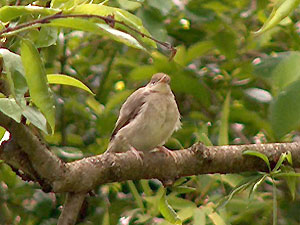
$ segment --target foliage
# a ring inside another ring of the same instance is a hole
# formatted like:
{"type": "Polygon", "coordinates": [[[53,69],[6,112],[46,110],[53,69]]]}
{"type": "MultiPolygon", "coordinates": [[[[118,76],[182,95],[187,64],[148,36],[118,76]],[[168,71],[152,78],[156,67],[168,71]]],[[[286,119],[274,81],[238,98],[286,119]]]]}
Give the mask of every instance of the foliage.
{"type": "MultiPolygon", "coordinates": [[[[66,161],[70,161],[105,151],[121,105],[131,92],[146,83],[154,72],[165,72],[172,77],[171,87],[176,97],[182,117],[183,127],[167,142],[167,147],[174,149],[188,147],[199,141],[209,145],[257,143],[299,140],[300,113],[299,32],[299,13],[297,0],[258,1],[246,0],[194,0],[182,1],[160,0],[113,0],[109,1],[93,0],[62,0],[30,1],[0,0],[0,34],[1,80],[7,81],[9,95],[0,95],[0,110],[19,123],[24,115],[28,123],[38,128],[53,152],[66,161]],[[172,50],[164,41],[170,42],[178,51],[172,60],[172,50]],[[15,27],[33,21],[41,21],[19,28],[15,27]]],[[[101,185],[95,191],[97,195],[88,199],[88,210],[80,220],[80,224],[197,224],[269,224],[273,223],[288,224],[299,224],[299,186],[297,180],[298,174],[289,167],[292,162],[290,155],[283,155],[277,165],[270,165],[267,157],[248,150],[246,157],[256,156],[269,165],[270,173],[230,175],[206,175],[183,178],[175,182],[173,186],[165,190],[159,181],[147,180],[101,185]]],[[[0,162],[0,224],[55,224],[60,213],[59,206],[63,204],[64,196],[44,193],[38,189],[37,185],[21,181],[4,162],[0,162]]]]}

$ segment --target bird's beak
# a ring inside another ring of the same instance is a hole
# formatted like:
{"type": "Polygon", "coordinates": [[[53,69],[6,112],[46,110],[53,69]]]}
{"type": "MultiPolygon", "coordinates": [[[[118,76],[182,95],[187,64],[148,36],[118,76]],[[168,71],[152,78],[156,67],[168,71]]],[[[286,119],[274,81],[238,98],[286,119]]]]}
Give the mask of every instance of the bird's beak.
{"type": "Polygon", "coordinates": [[[158,83],[164,83],[169,84],[170,82],[170,77],[168,75],[164,75],[159,81],[158,83]]]}

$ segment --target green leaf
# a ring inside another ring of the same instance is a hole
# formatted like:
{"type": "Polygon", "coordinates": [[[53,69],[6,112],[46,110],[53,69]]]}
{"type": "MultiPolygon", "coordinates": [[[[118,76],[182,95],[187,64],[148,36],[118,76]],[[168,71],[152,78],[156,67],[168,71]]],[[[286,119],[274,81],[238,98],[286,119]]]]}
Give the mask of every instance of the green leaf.
{"type": "Polygon", "coordinates": [[[222,110],[220,129],[219,130],[218,145],[228,145],[228,123],[230,108],[230,99],[231,93],[230,90],[227,94],[222,110]]]}
{"type": "Polygon", "coordinates": [[[24,106],[22,114],[35,126],[41,130],[45,133],[48,134],[47,127],[47,121],[43,114],[34,107],[30,106],[24,106]]]}
{"type": "Polygon", "coordinates": [[[16,100],[11,98],[0,98],[0,111],[1,111],[6,115],[10,117],[16,121],[16,122],[20,122],[21,120],[21,116],[23,115],[35,126],[40,129],[47,134],[48,134],[47,129],[47,122],[43,114],[33,107],[31,106],[26,106],[26,103],[24,98],[19,101],[21,102],[16,102],[16,100]]]}
{"type": "Polygon", "coordinates": [[[161,197],[159,203],[159,210],[163,217],[168,221],[173,224],[179,225],[183,223],[182,222],[175,211],[174,210],[168,203],[167,199],[166,201],[165,190],[161,197]]]}
{"type": "Polygon", "coordinates": [[[35,39],[34,43],[37,48],[48,47],[55,44],[57,40],[58,36],[58,29],[54,27],[48,27],[44,26],[40,28],[39,33],[36,40],[35,39]]]}
{"type": "Polygon", "coordinates": [[[30,94],[32,101],[39,109],[43,113],[47,120],[51,128],[52,134],[54,133],[55,127],[55,109],[53,97],[50,91],[47,81],[45,70],[38,52],[31,42],[27,40],[22,40],[21,45],[21,57],[22,61],[25,71],[26,80],[28,85],[30,94]]]}
{"type": "Polygon", "coordinates": [[[199,80],[187,73],[187,74],[181,73],[183,72],[179,72],[174,74],[168,74],[170,75],[172,79],[171,84],[172,89],[175,93],[179,92],[192,95],[204,105],[208,107],[210,104],[210,95],[205,87],[200,80],[199,80]]]}
{"type": "Polygon", "coordinates": [[[141,7],[142,6],[141,3],[137,2],[138,1],[122,0],[118,0],[118,2],[121,7],[121,8],[131,11],[133,11],[141,7]]]}
{"type": "MultiPolygon", "coordinates": [[[[214,207],[214,204],[210,203],[208,204],[204,207],[202,208],[205,213],[212,222],[215,225],[226,225],[225,221],[224,220],[219,214],[220,213],[217,213],[214,207]]],[[[207,223],[210,224],[212,223],[207,223]]]]}
{"type": "Polygon", "coordinates": [[[27,84],[25,78],[25,74],[24,70],[20,56],[6,49],[5,49],[0,48],[0,55],[3,59],[4,63],[4,67],[6,72],[7,77],[10,88],[10,92],[14,98],[18,101],[22,98],[27,91],[28,89],[27,84]]]}
{"type": "Polygon", "coordinates": [[[276,174],[272,175],[276,178],[279,177],[277,178],[282,177],[300,177],[300,173],[282,173],[284,172],[276,174]]]}
{"type": "Polygon", "coordinates": [[[264,24],[261,29],[254,33],[256,34],[260,34],[274,27],[278,24],[294,10],[298,5],[300,1],[298,0],[287,0],[283,1],[280,1],[280,4],[275,4],[275,5],[271,14],[267,20],[264,24]]]}
{"type": "Polygon", "coordinates": [[[231,31],[227,31],[227,30],[225,31],[217,32],[217,33],[213,39],[215,44],[220,51],[220,52],[226,56],[226,58],[231,59],[235,57],[236,55],[237,49],[236,38],[235,34],[231,31]],[[224,44],[225,43],[227,44],[224,44]]]}
{"type": "MultiPolygon", "coordinates": [[[[166,197],[169,204],[173,206],[171,207],[177,210],[183,209],[188,207],[191,208],[195,208],[197,207],[195,203],[194,202],[187,199],[176,197],[177,193],[172,192],[166,197]]],[[[182,219],[181,216],[180,218],[182,219]]]]}
{"type": "MultiPolygon", "coordinates": [[[[296,176],[286,176],[284,177],[283,177],[286,182],[291,194],[292,198],[292,200],[295,200],[296,189],[297,185],[298,177],[296,176]]],[[[287,173],[287,174],[291,173],[292,174],[296,174],[293,168],[289,166],[282,166],[281,169],[283,173],[287,173]]]]}
{"type": "Polygon", "coordinates": [[[172,187],[172,191],[174,191],[179,194],[191,193],[192,192],[196,191],[196,189],[192,187],[184,186],[178,186],[173,188],[172,187]]]}
{"type": "Polygon", "coordinates": [[[272,86],[273,92],[274,90],[276,94],[287,86],[300,78],[300,66],[299,62],[300,58],[300,51],[288,51],[286,52],[276,53],[276,56],[269,56],[262,58],[260,63],[256,64],[254,67],[254,74],[267,80],[272,86]]]}
{"type": "Polygon", "coordinates": [[[140,9],[138,14],[141,19],[142,19],[145,26],[150,32],[151,30],[151,35],[157,39],[161,41],[167,41],[168,39],[168,34],[166,29],[166,25],[162,22],[160,18],[157,14],[159,14],[155,11],[149,9],[151,8],[149,8],[144,7],[140,9]]]}
{"type": "Polygon", "coordinates": [[[176,48],[177,52],[174,58],[174,61],[183,66],[185,66],[189,64],[192,61],[202,56],[209,51],[214,48],[214,42],[212,41],[200,41],[202,42],[198,42],[190,47],[186,50],[184,45],[178,46],[176,48]]]}
{"type": "Polygon", "coordinates": [[[189,47],[187,51],[186,57],[185,59],[186,63],[188,63],[197,58],[201,56],[202,56],[215,47],[214,42],[212,41],[200,41],[202,42],[198,42],[189,47]]]}
{"type": "Polygon", "coordinates": [[[19,17],[20,16],[35,13],[35,14],[50,15],[60,12],[60,10],[47,8],[43,7],[33,6],[4,6],[0,8],[0,20],[3,22],[8,22],[15,18],[19,17]]]}
{"type": "Polygon", "coordinates": [[[269,160],[267,156],[257,151],[249,150],[245,150],[244,152],[243,150],[243,155],[255,156],[256,157],[260,158],[267,164],[269,171],[271,171],[270,164],[269,160]]]}
{"type": "Polygon", "coordinates": [[[6,115],[13,119],[17,122],[19,123],[21,120],[22,113],[23,109],[16,103],[15,99],[9,98],[0,98],[0,111],[6,115]]]}
{"type": "Polygon", "coordinates": [[[148,196],[152,196],[153,194],[153,192],[149,184],[149,180],[145,180],[144,179],[140,180],[140,183],[143,190],[147,197],[148,196]]]}
{"type": "Polygon", "coordinates": [[[285,152],[281,154],[279,159],[276,164],[273,170],[272,171],[272,172],[276,172],[281,166],[283,162],[286,158],[287,152],[286,154],[285,152]]]}
{"type": "Polygon", "coordinates": [[[277,97],[272,103],[270,109],[270,119],[272,128],[277,139],[281,138],[283,136],[293,130],[297,128],[300,124],[300,80],[297,80],[284,89],[277,97]]]}
{"type": "Polygon", "coordinates": [[[86,100],[86,104],[98,115],[101,115],[102,114],[104,110],[104,106],[96,100],[93,96],[89,96],[86,100]]]}
{"type": "Polygon", "coordinates": [[[87,86],[80,81],[73,77],[61,74],[49,74],[47,75],[48,83],[51,84],[59,84],[72,86],[77,87],[88,92],[89,93],[93,95],[95,95],[87,86]]]}
{"type": "Polygon", "coordinates": [[[266,174],[264,175],[260,178],[253,184],[251,189],[250,190],[249,194],[249,198],[252,198],[253,194],[257,189],[265,180],[268,176],[268,174],[266,174]]]}

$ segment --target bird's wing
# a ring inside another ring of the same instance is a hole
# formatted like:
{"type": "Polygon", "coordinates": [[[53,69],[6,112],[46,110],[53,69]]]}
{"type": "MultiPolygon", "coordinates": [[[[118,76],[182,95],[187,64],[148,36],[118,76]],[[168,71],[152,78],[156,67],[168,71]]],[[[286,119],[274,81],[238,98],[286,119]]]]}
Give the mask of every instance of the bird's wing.
{"type": "Polygon", "coordinates": [[[110,140],[112,140],[119,130],[125,126],[132,120],[136,117],[141,108],[145,102],[145,96],[149,94],[147,93],[149,92],[145,91],[145,87],[137,90],[132,94],[131,94],[122,106],[120,110],[120,113],[114,129],[111,136],[110,140]]]}

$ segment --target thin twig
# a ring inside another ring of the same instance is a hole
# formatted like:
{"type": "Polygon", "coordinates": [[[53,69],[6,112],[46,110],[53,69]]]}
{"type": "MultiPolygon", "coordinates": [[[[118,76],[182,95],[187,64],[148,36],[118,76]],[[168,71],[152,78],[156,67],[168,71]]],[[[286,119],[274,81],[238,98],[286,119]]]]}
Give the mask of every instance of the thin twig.
{"type": "Polygon", "coordinates": [[[155,42],[171,51],[171,58],[172,56],[173,58],[176,53],[176,49],[169,43],[165,42],[163,42],[149,35],[144,33],[121,21],[115,19],[111,16],[90,15],[86,14],[76,14],[64,15],[60,13],[39,19],[25,23],[18,25],[14,27],[9,27],[1,31],[0,32],[0,37],[5,35],[3,34],[11,33],[9,32],[15,31],[28,27],[39,24],[46,24],[50,22],[52,20],[64,18],[96,18],[102,20],[106,23],[112,27],[114,27],[116,23],[124,26],[130,30],[134,32],[155,42]]]}

